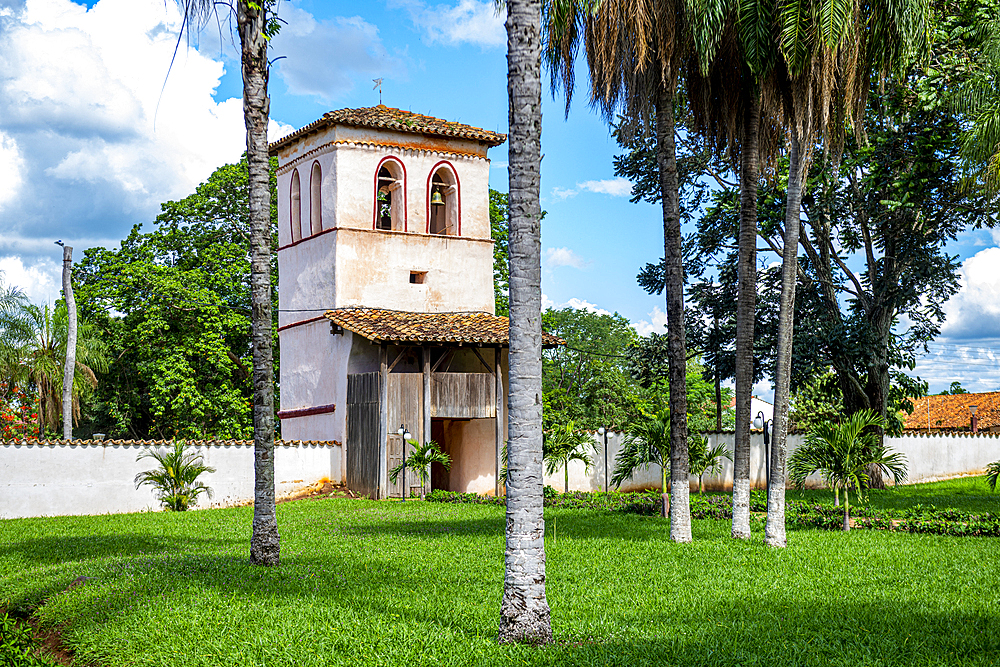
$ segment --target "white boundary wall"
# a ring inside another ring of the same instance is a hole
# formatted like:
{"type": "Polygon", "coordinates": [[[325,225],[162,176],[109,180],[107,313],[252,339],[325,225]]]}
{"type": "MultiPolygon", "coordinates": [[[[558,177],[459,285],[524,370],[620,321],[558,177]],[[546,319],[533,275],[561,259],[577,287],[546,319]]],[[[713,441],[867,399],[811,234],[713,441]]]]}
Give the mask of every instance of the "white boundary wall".
{"type": "MultiPolygon", "coordinates": [[[[41,442],[0,442],[0,519],[43,516],[100,514],[160,510],[160,504],[150,486],[134,487],[135,474],[154,468],[156,464],[151,458],[136,460],[140,453],[152,447],[169,447],[171,443],[158,441],[53,441],[41,442]]],[[[254,447],[250,441],[190,441],[191,448],[203,456],[205,464],[215,468],[217,472],[204,474],[199,478],[213,490],[213,497],[199,496],[198,507],[228,506],[252,501],[254,492],[254,447]]],[[[328,442],[277,442],[275,448],[275,477],[276,493],[279,497],[305,487],[324,478],[339,479],[341,448],[328,442]]]]}
{"type": "MultiPolygon", "coordinates": [[[[1000,434],[925,434],[910,433],[885,439],[888,447],[906,456],[909,474],[907,482],[925,482],[973,474],[982,474],[987,464],[1000,459],[1000,434]]],[[[583,463],[577,461],[570,462],[569,490],[596,491],[604,489],[605,469],[603,437],[594,434],[594,449],[587,452],[594,459],[594,465],[586,472],[583,463]]],[[[751,485],[756,488],[766,488],[766,475],[761,431],[752,431],[751,436],[751,485]]],[[[631,480],[620,487],[624,491],[661,487],[661,469],[655,465],[646,471],[640,470],[631,480]]],[[[722,474],[704,480],[706,489],[719,490],[732,490],[733,466],[731,460],[723,460],[722,474]]],[[[623,433],[608,433],[608,479],[613,472],[615,457],[620,449],[623,433]]],[[[735,434],[723,432],[708,434],[710,448],[720,441],[732,456],[735,434]]],[[[562,492],[564,485],[563,469],[559,468],[554,475],[545,475],[544,483],[562,492]]],[[[789,454],[803,442],[803,434],[793,434],[788,437],[789,454]]],[[[808,479],[808,486],[822,485],[818,475],[808,479]]],[[[691,477],[692,490],[697,488],[697,478],[691,477]]]]}

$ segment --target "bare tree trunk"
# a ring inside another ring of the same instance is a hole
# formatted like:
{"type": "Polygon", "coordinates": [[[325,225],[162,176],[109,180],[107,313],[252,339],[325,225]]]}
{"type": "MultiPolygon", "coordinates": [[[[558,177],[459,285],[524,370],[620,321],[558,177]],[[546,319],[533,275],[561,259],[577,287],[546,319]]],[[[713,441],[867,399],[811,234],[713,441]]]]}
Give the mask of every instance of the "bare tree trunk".
{"type": "Polygon", "coordinates": [[[735,375],[736,393],[736,418],[735,429],[732,538],[750,539],[750,442],[751,400],[753,388],[753,351],[755,316],[756,281],[757,203],[759,174],[758,138],[760,119],[759,96],[754,95],[744,119],[744,138],[741,157],[741,210],[739,234],[738,289],[735,375]]]}
{"type": "Polygon", "coordinates": [[[509,256],[510,260],[509,329],[510,334],[505,574],[498,635],[499,643],[545,643],[552,640],[550,612],[545,593],[545,564],[542,459],[542,417],[540,206],[541,75],[540,0],[511,0],[507,5],[509,124],[509,256]]]}
{"type": "Polygon", "coordinates": [[[242,49],[242,70],[244,86],[244,113],[247,136],[251,241],[251,297],[252,307],[253,399],[255,495],[250,557],[251,563],[268,566],[278,565],[280,560],[279,536],[276,518],[274,470],[274,424],[272,346],[271,251],[269,167],[267,128],[269,114],[267,44],[264,34],[266,18],[263,7],[241,0],[237,6],[237,20],[242,49]]]}
{"type": "Polygon", "coordinates": [[[785,526],[785,465],[787,441],[790,382],[798,247],[801,207],[801,197],[805,162],[798,133],[793,124],[789,152],[789,173],[785,217],[785,228],[782,264],[782,285],[780,299],[774,402],[774,423],[771,441],[770,466],[768,481],[767,518],[765,528],[765,544],[774,547],[783,547],[787,545],[785,526]]]}
{"type": "Polygon", "coordinates": [[[689,462],[687,440],[686,349],[683,310],[684,275],[675,142],[674,136],[675,126],[672,91],[660,85],[656,106],[657,158],[659,170],[664,233],[666,280],[665,285],[668,334],[668,370],[671,441],[670,464],[671,472],[670,532],[672,541],[691,542],[689,462]]]}
{"type": "Polygon", "coordinates": [[[847,487],[845,485],[845,495],[843,529],[846,533],[850,531],[849,503],[849,492],[847,487]]]}
{"type": "Polygon", "coordinates": [[[76,305],[72,285],[72,258],[73,248],[69,246],[63,246],[63,256],[62,287],[68,315],[67,342],[64,361],[64,371],[62,395],[63,439],[72,440],[73,436],[73,387],[76,361],[77,333],[78,326],[76,305]]]}

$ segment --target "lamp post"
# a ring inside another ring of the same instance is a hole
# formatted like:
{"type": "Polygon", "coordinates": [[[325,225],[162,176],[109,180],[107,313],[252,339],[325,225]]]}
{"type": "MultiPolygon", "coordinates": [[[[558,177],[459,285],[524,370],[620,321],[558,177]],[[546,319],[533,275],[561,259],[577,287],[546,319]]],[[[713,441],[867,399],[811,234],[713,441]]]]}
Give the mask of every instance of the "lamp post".
{"type": "Polygon", "coordinates": [[[971,414],[971,433],[978,433],[978,419],[976,415],[978,405],[970,405],[969,407],[971,414]]]}
{"type": "Polygon", "coordinates": [[[609,491],[608,480],[608,450],[607,429],[602,425],[597,431],[599,435],[603,437],[604,451],[604,473],[605,481],[604,490],[606,494],[609,491]]]}
{"type": "Polygon", "coordinates": [[[403,423],[397,430],[397,434],[403,437],[402,450],[402,456],[404,464],[402,472],[402,482],[403,487],[401,495],[402,497],[402,501],[405,502],[408,488],[407,481],[407,468],[405,464],[406,458],[406,443],[412,438],[412,434],[407,429],[403,423]]]}
{"type": "Polygon", "coordinates": [[[765,459],[765,472],[766,482],[769,482],[770,474],[769,475],[770,465],[770,429],[774,421],[769,419],[765,420],[763,411],[759,411],[754,420],[753,425],[755,429],[763,429],[763,440],[765,459]]]}

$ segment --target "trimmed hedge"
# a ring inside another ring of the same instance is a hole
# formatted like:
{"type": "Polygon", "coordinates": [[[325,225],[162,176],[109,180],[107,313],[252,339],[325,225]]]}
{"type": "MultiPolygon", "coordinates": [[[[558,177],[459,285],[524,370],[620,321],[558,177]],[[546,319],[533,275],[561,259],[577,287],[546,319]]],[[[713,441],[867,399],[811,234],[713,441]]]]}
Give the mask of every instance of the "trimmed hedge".
{"type": "MultiPolygon", "coordinates": [[[[854,528],[960,536],[989,536],[1000,537],[1000,516],[988,513],[977,514],[951,509],[938,509],[932,505],[917,505],[909,509],[878,511],[862,505],[851,509],[854,528]]],[[[619,492],[579,492],[559,493],[547,485],[544,496],[544,506],[550,507],[612,511],[651,516],[661,515],[661,495],[655,491],[623,493],[619,492]]],[[[827,504],[798,501],[786,501],[786,525],[790,527],[841,530],[843,526],[843,508],[827,504]]],[[[726,495],[690,495],[692,519],[728,520],[732,518],[731,497],[726,495]]],[[[505,504],[505,498],[435,490],[427,496],[427,501],[438,502],[501,505],[505,504]]],[[[762,525],[767,507],[766,491],[751,491],[750,506],[751,522],[762,525]]]]}

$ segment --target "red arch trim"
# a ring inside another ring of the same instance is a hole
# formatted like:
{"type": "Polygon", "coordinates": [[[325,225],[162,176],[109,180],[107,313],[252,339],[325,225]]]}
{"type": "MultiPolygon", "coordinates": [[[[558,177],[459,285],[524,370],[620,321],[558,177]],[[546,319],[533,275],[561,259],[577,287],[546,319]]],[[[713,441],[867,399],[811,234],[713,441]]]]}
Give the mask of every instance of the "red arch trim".
{"type": "Polygon", "coordinates": [[[404,227],[403,231],[408,231],[407,190],[407,179],[406,168],[404,164],[398,157],[392,156],[387,156],[380,161],[376,168],[374,176],[373,201],[373,216],[372,229],[377,230],[378,212],[378,174],[383,164],[390,161],[394,162],[399,165],[403,173],[403,182],[402,186],[403,192],[403,217],[404,227]]]}
{"type": "Polygon", "coordinates": [[[461,183],[456,169],[450,161],[442,160],[435,164],[430,171],[427,179],[426,192],[426,214],[425,233],[430,234],[429,227],[431,216],[431,211],[430,207],[432,179],[441,166],[447,166],[456,180],[458,217],[458,231],[457,236],[462,236],[461,225],[462,216],[461,193],[461,183]]]}
{"type": "MultiPolygon", "coordinates": [[[[310,169],[309,195],[310,203],[309,209],[310,213],[309,223],[310,233],[310,237],[322,231],[323,227],[322,214],[322,166],[318,160],[314,160],[310,169]],[[313,181],[317,171],[317,166],[319,173],[319,181],[318,185],[319,191],[319,213],[318,217],[319,229],[315,231],[313,229],[313,212],[312,208],[313,204],[313,199],[312,195],[313,189],[313,181]]],[[[301,192],[300,194],[300,202],[301,200],[301,192]]]]}
{"type": "Polygon", "coordinates": [[[289,183],[289,218],[290,242],[294,243],[298,240],[295,238],[293,209],[292,186],[296,179],[299,181],[299,202],[298,209],[300,241],[301,239],[301,177],[298,176],[298,169],[294,168],[289,183]]]}

